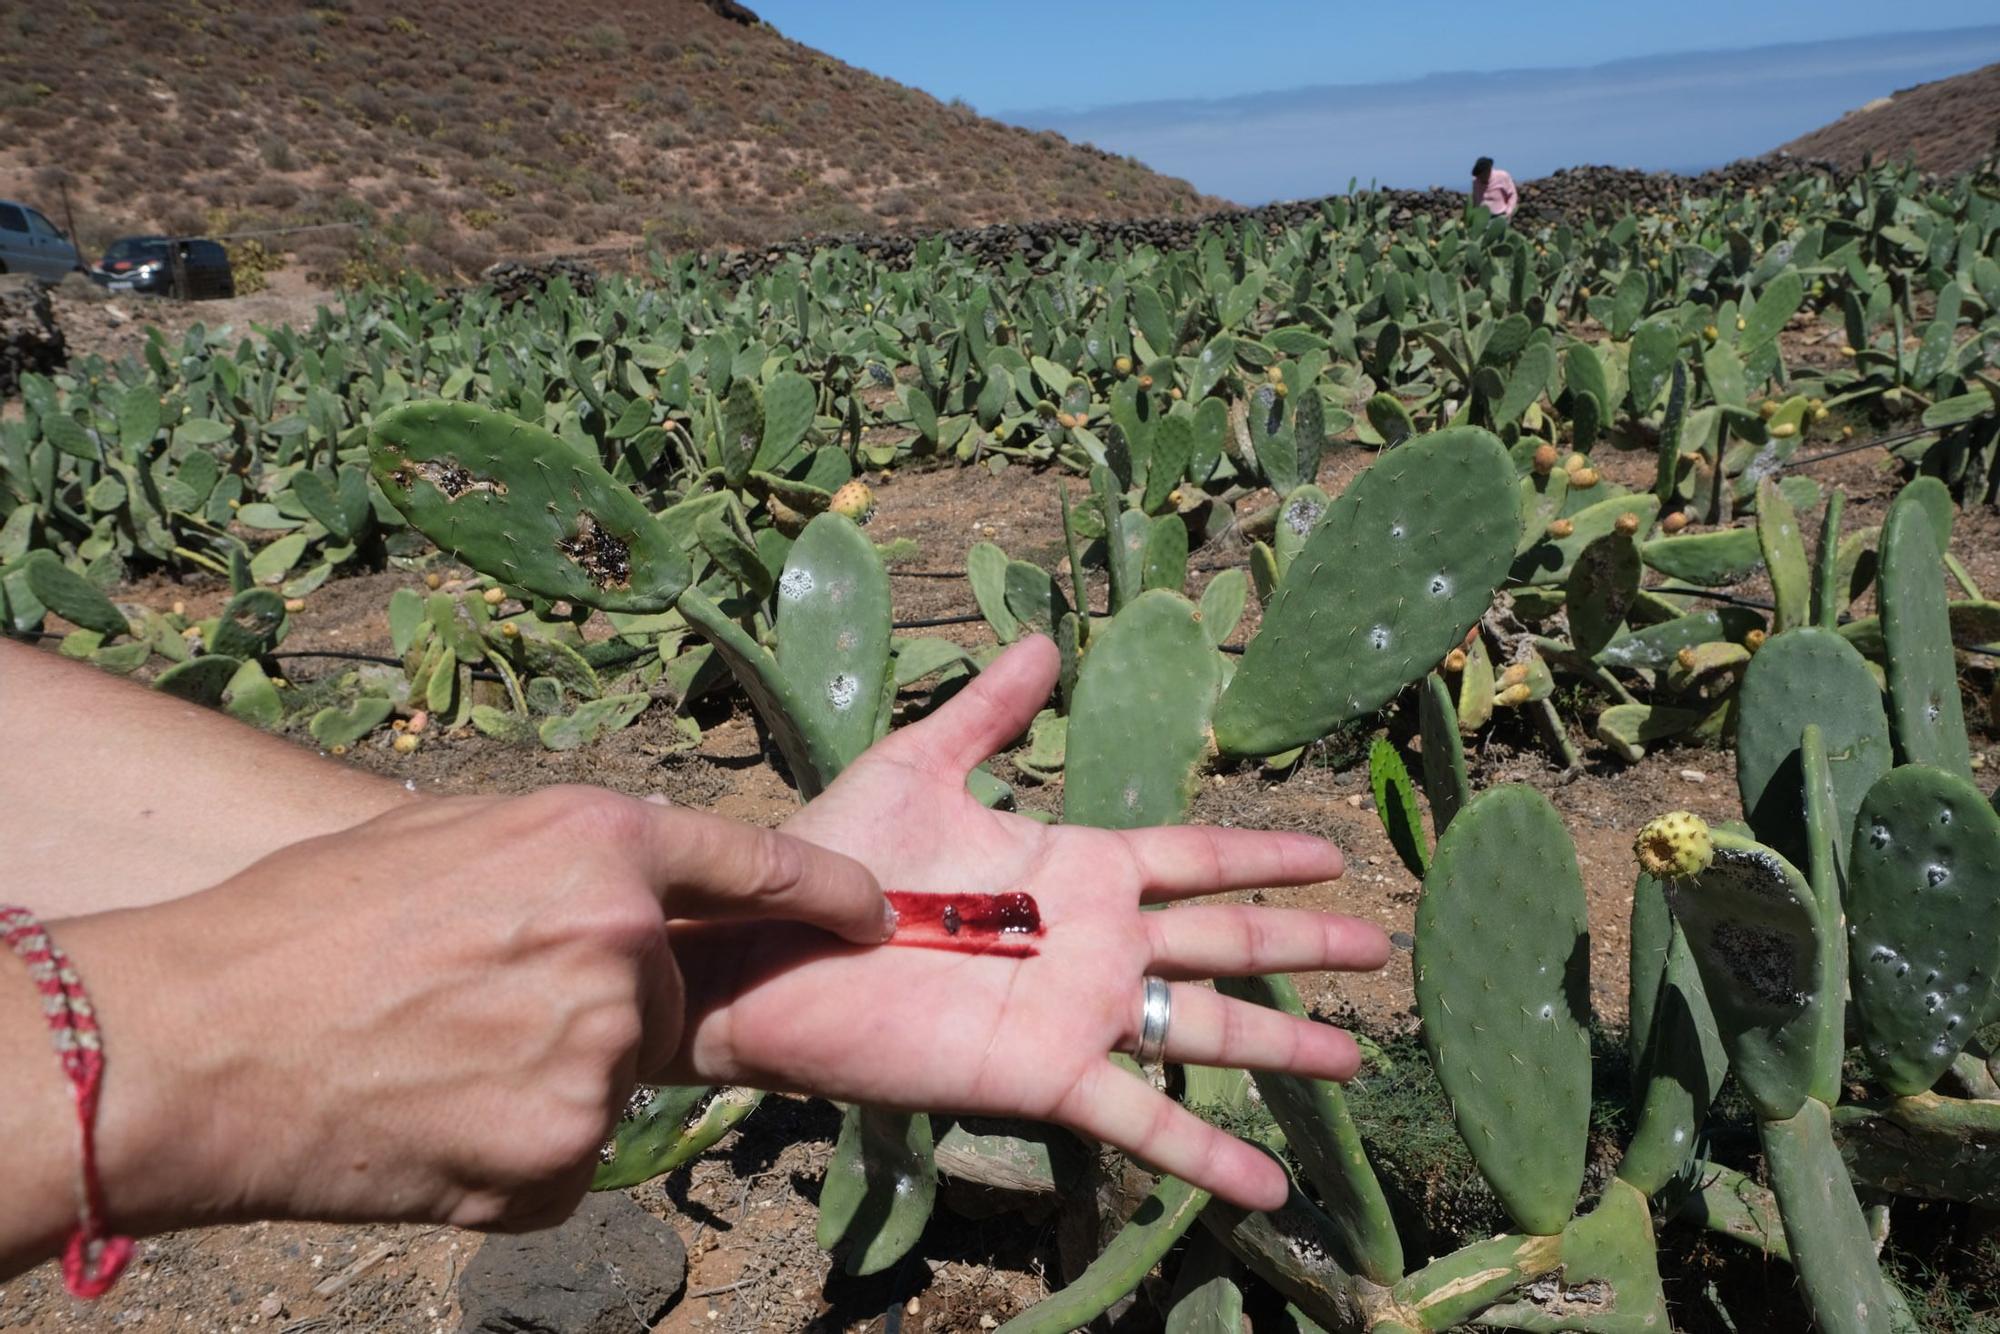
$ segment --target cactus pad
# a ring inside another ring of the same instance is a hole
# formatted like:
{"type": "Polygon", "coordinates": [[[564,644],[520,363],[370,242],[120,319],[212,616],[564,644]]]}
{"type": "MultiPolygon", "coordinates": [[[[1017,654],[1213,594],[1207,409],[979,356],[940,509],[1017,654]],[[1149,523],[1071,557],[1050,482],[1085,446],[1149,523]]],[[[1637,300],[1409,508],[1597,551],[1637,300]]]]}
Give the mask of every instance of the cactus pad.
{"type": "Polygon", "coordinates": [[[2000,819],[1977,790],[1952,774],[1914,764],[1894,770],[1876,784],[1861,805],[1848,862],[1852,981],[1862,1047],[1877,1075],[1893,1094],[1908,1095],[1928,1091],[1962,1047],[1986,1010],[1994,985],[1994,940],[2000,937],[2000,819]]]}
{"type": "Polygon", "coordinates": [[[1436,664],[1484,611],[1511,561],[1518,521],[1511,460],[1494,436],[1474,428],[1451,428],[1400,446],[1381,458],[1331,506],[1288,571],[1216,712],[1216,739],[1225,752],[1244,755],[1271,754],[1315,739],[1337,724],[1375,709],[1436,664]]]}
{"type": "Polygon", "coordinates": [[[1572,845],[1553,806],[1532,788],[1514,784],[1489,790],[1461,811],[1437,844],[1416,919],[1415,984],[1426,1049],[1453,1106],[1460,1133],[1497,1196],[1523,1230],[1543,1236],[1559,1232],[1571,1216],[1583,1178],[1590,1108],[1588,939],[1584,892],[1572,845]]]}
{"type": "Polygon", "coordinates": [[[540,596],[613,611],[656,612],[668,609],[690,580],[689,564],[636,497],[595,462],[540,427],[466,403],[422,402],[395,408],[377,420],[369,441],[374,478],[390,501],[424,535],[486,575],[540,596]]]}
{"type": "Polygon", "coordinates": [[[1772,637],[1748,663],[1738,701],[1738,783],[1746,818],[1759,837],[1796,865],[1807,863],[1800,743],[1805,725],[1818,722],[1824,735],[1834,793],[1834,816],[1840,827],[1849,827],[1864,795],[1891,766],[1891,749],[1879,689],[1860,654],[1839,635],[1813,626],[1772,637]]]}
{"type": "Polygon", "coordinates": [[[1817,1009],[1830,1001],[1821,991],[1821,943],[1811,889],[1793,865],[1771,850],[1739,835],[1718,830],[1711,832],[1715,847],[1713,863],[1698,875],[1668,885],[1669,900],[1695,958],[1731,1061],[1760,1117],[1779,1120],[1794,1115],[1805,1100],[1819,1059],[1817,1009]]]}
{"type": "Polygon", "coordinates": [[[1759,1133],[1771,1182],[1777,1197],[1786,1239],[1815,1327],[1825,1334],[1870,1334],[1892,1328],[1889,1301],[1868,1225],[1855,1196],[1847,1170],[1832,1139],[1827,1106],[1809,1099],[1793,1117],[1760,1121],[1759,1133]]]}
{"type": "Polygon", "coordinates": [[[1900,499],[1892,505],[1881,536],[1878,604],[1881,611],[1890,703],[1897,752],[1905,762],[1928,764],[1969,779],[1970,754],[1960,698],[1940,551],[1932,518],[1921,499],[1900,499]]]}
{"type": "Polygon", "coordinates": [[[1159,589],[1140,595],[1094,636],[1077,678],[1067,738],[1064,821],[1108,828],[1129,828],[1179,822],[1192,796],[1196,770],[1210,750],[1209,722],[1221,680],[1221,658],[1208,638],[1196,608],[1180,595],[1159,589]]]}

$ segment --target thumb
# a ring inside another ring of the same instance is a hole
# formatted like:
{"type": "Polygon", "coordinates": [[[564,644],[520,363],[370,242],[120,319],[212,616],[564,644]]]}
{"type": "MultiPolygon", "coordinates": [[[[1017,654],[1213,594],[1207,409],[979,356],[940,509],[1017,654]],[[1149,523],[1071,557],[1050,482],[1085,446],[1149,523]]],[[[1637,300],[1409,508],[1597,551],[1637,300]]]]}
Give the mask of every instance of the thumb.
{"type": "Polygon", "coordinates": [[[856,860],[782,833],[683,808],[634,802],[642,820],[640,848],[646,872],[669,919],[708,920],[774,918],[813,924],[857,944],[878,944],[894,930],[894,915],[873,874],[856,860]]]}

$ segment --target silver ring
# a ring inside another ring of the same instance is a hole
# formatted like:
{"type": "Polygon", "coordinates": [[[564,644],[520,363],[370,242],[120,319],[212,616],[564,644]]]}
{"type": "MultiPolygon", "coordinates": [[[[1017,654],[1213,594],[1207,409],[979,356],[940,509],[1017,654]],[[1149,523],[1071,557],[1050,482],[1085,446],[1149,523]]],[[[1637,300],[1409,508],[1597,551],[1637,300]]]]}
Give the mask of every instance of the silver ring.
{"type": "Polygon", "coordinates": [[[1170,991],[1166,980],[1153,974],[1143,977],[1141,1026],[1133,1056],[1142,1067],[1159,1063],[1164,1053],[1170,1020],[1170,991]]]}

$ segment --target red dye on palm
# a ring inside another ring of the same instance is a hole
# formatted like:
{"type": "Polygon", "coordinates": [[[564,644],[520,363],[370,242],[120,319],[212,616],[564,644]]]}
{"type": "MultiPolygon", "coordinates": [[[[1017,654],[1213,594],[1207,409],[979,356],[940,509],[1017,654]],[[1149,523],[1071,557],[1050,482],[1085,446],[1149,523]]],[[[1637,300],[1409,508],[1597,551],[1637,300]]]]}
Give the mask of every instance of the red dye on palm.
{"type": "Polygon", "coordinates": [[[898,926],[887,944],[946,950],[969,954],[993,954],[1017,958],[1037,954],[1033,940],[1042,934],[1043,927],[1038,907],[1031,895],[1015,892],[996,894],[958,893],[938,894],[888,890],[887,897],[898,916],[898,926]]]}

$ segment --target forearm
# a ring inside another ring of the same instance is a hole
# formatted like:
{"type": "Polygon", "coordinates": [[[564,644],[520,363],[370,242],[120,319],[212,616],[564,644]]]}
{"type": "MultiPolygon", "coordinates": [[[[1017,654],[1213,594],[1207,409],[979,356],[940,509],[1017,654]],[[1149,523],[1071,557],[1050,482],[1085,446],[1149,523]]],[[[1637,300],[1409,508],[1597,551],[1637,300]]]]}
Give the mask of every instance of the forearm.
{"type": "Polygon", "coordinates": [[[217,883],[278,848],[304,838],[346,829],[410,797],[400,785],[326,759],[208,709],[137,687],[82,664],[0,638],[0,838],[8,849],[7,899],[54,918],[158,902],[217,883]]]}
{"type": "MultiPolygon", "coordinates": [[[[175,954],[180,926],[157,920],[170,907],[58,922],[51,932],[84,980],[98,1020],[106,1058],[96,1122],[97,1160],[113,1233],[142,1234],[188,1223],[217,1220],[217,1202],[202,1188],[202,1175],[213,1156],[207,1130],[218,1118],[202,1105],[197,1086],[185,1074],[205,1067],[206,1034],[217,1026],[201,1018],[206,991],[195,959],[185,968],[160,953],[175,954]]],[[[0,1112],[0,1282],[57,1254],[76,1221],[81,1154],[76,1105],[50,1038],[41,997],[21,959],[0,945],[0,1112]]]]}

